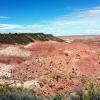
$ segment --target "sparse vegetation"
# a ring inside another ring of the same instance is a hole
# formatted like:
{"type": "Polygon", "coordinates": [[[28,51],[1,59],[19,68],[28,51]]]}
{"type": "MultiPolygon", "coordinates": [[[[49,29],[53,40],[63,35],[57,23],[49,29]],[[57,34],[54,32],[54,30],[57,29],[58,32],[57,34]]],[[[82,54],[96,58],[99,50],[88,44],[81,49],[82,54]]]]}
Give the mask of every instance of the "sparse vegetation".
{"type": "Polygon", "coordinates": [[[84,100],[100,100],[100,90],[99,86],[94,85],[96,84],[90,83],[90,85],[89,85],[87,93],[84,95],[84,100]]]}
{"type": "Polygon", "coordinates": [[[25,89],[21,87],[17,88],[9,85],[10,84],[4,84],[6,85],[1,85],[0,88],[0,100],[39,100],[41,99],[37,99],[39,98],[35,95],[36,94],[31,91],[25,89]]]}
{"type": "Polygon", "coordinates": [[[55,95],[52,100],[64,100],[63,97],[59,95],[55,95]]]}
{"type": "Polygon", "coordinates": [[[100,90],[99,86],[94,85],[96,84],[90,83],[88,87],[87,91],[83,91],[83,90],[79,92],[79,91],[74,93],[73,95],[70,95],[71,100],[100,100],[100,90]]]}

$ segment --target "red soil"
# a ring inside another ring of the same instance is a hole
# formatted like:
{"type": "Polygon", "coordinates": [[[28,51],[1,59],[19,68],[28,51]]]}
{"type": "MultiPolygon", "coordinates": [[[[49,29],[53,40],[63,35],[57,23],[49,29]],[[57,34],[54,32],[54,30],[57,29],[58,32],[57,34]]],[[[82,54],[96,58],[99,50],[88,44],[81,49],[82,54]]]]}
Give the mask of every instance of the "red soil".
{"type": "MultiPolygon", "coordinates": [[[[100,78],[100,55],[99,50],[100,52],[100,46],[94,43],[94,45],[93,45],[89,43],[61,43],[49,41],[50,42],[39,42],[31,43],[25,46],[21,46],[21,47],[9,45],[4,46],[0,46],[1,50],[5,50],[4,51],[9,47],[13,47],[14,50],[11,52],[14,54],[10,54],[12,49],[9,49],[8,53],[0,54],[0,55],[5,57],[2,58],[1,56],[0,61],[0,64],[3,63],[11,65],[14,64],[15,67],[12,69],[11,74],[11,78],[12,76],[15,78],[23,80],[29,80],[27,79],[33,80],[37,80],[40,87],[35,87],[34,90],[35,91],[39,94],[51,95],[55,93],[59,93],[61,94],[66,92],[67,91],[71,91],[77,87],[81,86],[83,83],[83,86],[88,83],[88,80],[81,80],[85,77],[86,78],[96,78],[94,79],[100,78]],[[19,54],[16,54],[15,56],[15,51],[17,50],[19,54]]],[[[97,82],[100,80],[96,81],[97,82]]]]}

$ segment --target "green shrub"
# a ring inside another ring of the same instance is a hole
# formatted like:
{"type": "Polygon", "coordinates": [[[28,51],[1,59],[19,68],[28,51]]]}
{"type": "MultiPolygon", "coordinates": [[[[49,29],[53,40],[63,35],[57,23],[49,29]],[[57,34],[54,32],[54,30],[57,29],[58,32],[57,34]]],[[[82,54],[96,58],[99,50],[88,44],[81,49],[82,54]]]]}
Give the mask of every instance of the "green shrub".
{"type": "Polygon", "coordinates": [[[86,93],[83,91],[78,91],[77,93],[77,91],[74,93],[70,94],[70,100],[100,100],[100,88],[94,84],[92,83],[90,83],[87,89],[86,93]]]}
{"type": "Polygon", "coordinates": [[[58,95],[54,96],[52,100],[64,100],[62,96],[58,95]]]}
{"type": "Polygon", "coordinates": [[[80,96],[78,95],[72,95],[70,96],[71,100],[80,100],[80,96]]]}
{"type": "Polygon", "coordinates": [[[92,83],[91,82],[88,88],[87,94],[84,95],[84,100],[100,100],[100,88],[94,84],[92,83]]]}
{"type": "Polygon", "coordinates": [[[83,94],[84,94],[82,90],[79,90],[70,94],[70,100],[83,100],[83,94]]]}
{"type": "Polygon", "coordinates": [[[39,100],[35,94],[31,91],[21,88],[18,88],[10,86],[7,84],[5,85],[0,86],[0,100],[39,100]]]}

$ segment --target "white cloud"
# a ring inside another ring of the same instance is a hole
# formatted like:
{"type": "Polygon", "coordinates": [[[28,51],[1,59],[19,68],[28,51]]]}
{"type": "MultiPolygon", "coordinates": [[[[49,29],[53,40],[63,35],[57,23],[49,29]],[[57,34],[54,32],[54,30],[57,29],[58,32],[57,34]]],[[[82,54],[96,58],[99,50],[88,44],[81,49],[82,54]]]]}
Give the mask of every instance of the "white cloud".
{"type": "Polygon", "coordinates": [[[9,19],[11,17],[4,16],[0,16],[0,19],[9,19]]]}
{"type": "Polygon", "coordinates": [[[59,18],[54,19],[52,20],[46,21],[40,24],[24,25],[8,24],[0,24],[0,32],[40,32],[49,33],[49,34],[51,33],[55,35],[60,35],[69,34],[67,35],[74,34],[99,34],[100,36],[100,7],[92,7],[94,8],[79,10],[75,10],[74,12],[69,15],[65,15],[59,18]]]}

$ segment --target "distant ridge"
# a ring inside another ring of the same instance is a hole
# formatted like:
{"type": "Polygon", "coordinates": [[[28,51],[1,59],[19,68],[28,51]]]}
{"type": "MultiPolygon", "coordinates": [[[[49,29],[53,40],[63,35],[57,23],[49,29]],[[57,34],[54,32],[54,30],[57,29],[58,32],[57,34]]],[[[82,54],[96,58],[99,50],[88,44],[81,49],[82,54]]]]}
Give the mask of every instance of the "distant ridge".
{"type": "Polygon", "coordinates": [[[58,36],[58,38],[66,40],[67,39],[89,39],[96,38],[100,38],[100,35],[72,35],[68,36],[70,35],[66,36],[67,35],[63,36],[58,36]]]}
{"type": "Polygon", "coordinates": [[[58,38],[65,40],[67,42],[91,42],[89,41],[94,42],[95,41],[100,43],[100,35],[72,35],[70,36],[58,36],[58,38]]]}
{"type": "Polygon", "coordinates": [[[50,40],[59,42],[63,42],[63,40],[58,38],[59,37],[56,37],[50,34],[38,33],[10,33],[8,34],[0,34],[0,43],[14,44],[27,44],[31,42],[40,41],[49,41],[50,40]]]}

